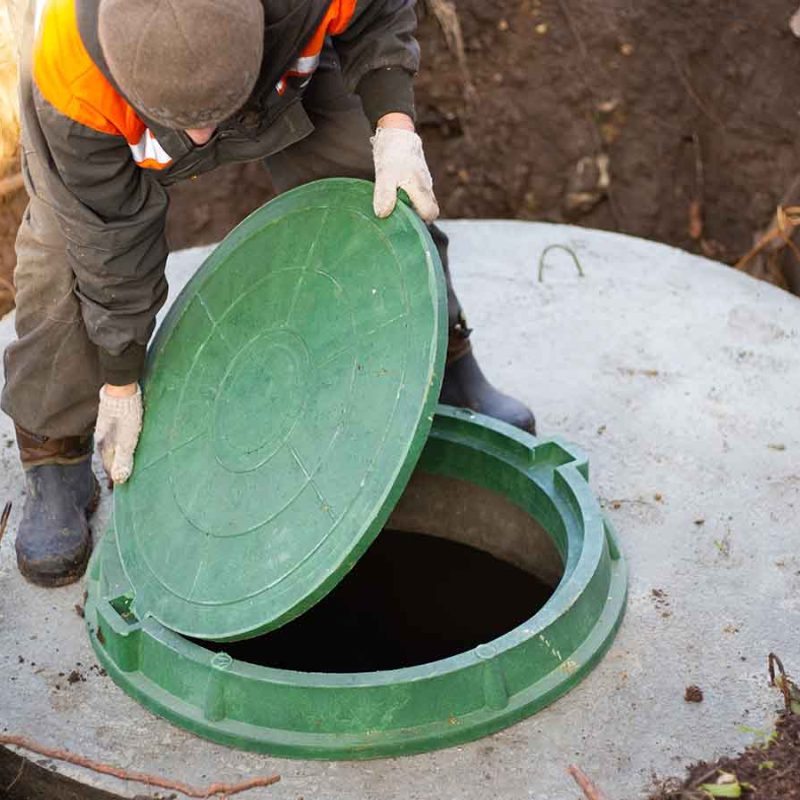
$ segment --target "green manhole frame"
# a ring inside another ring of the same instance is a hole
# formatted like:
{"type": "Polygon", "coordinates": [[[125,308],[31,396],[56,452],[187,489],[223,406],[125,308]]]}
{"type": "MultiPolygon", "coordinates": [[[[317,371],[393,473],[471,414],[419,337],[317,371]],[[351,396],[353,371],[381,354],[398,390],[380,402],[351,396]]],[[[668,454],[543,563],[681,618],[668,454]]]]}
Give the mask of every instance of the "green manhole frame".
{"type": "Polygon", "coordinates": [[[424,472],[465,480],[498,492],[533,516],[550,535],[564,562],[564,575],[549,601],[529,620],[500,637],[461,654],[423,665],[389,671],[345,674],[303,673],[252,665],[206,649],[165,628],[153,618],[138,620],[131,615],[131,589],[122,571],[111,531],[93,556],[89,574],[86,619],[91,642],[100,662],[119,686],[153,712],[200,736],[231,746],[294,758],[361,759],[417,753],[476,739],[514,723],[544,707],[572,688],[591,670],[609,646],[624,615],[628,571],[611,526],[588,486],[588,461],[578,450],[557,440],[539,440],[493,419],[441,405],[417,469],[424,472]]]}

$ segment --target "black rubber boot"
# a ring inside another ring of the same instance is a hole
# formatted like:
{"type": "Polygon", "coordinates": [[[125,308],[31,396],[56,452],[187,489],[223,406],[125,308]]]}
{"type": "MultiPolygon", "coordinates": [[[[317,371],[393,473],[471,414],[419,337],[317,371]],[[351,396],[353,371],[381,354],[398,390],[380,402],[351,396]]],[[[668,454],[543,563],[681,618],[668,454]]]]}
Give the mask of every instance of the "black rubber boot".
{"type": "Polygon", "coordinates": [[[470,347],[466,352],[446,365],[445,372],[440,398],[441,403],[467,408],[503,421],[532,434],[536,433],[535,417],[526,405],[512,397],[501,392],[491,385],[484,375],[470,347]]]}
{"type": "Polygon", "coordinates": [[[87,519],[95,509],[99,500],[100,488],[91,468],[91,460],[88,458],[77,463],[67,464],[44,464],[26,469],[27,495],[16,539],[16,551],[19,568],[24,577],[36,584],[49,587],[65,585],[78,580],[84,573],[91,550],[91,536],[87,519]]]}
{"type": "Polygon", "coordinates": [[[448,247],[448,238],[438,226],[431,224],[429,230],[440,257],[446,279],[449,334],[445,372],[440,397],[442,403],[469,409],[501,420],[532,434],[536,432],[535,418],[530,409],[521,402],[501,392],[492,386],[484,375],[474,356],[469,339],[472,331],[468,326],[460,303],[455,293],[449,268],[448,247]]]}
{"type": "Polygon", "coordinates": [[[34,434],[16,425],[15,429],[21,460],[26,476],[27,494],[16,539],[16,552],[20,572],[31,582],[44,586],[61,586],[78,580],[85,571],[91,549],[91,537],[87,519],[95,509],[99,500],[100,488],[91,468],[92,435],[83,435],[55,438],[34,434]]]}

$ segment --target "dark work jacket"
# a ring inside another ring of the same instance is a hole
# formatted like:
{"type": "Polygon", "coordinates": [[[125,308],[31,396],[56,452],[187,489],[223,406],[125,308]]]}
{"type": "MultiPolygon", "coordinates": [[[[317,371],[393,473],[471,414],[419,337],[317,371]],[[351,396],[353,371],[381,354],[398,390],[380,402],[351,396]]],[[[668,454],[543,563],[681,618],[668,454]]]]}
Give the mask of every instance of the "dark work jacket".
{"type": "Polygon", "coordinates": [[[419,65],[419,50],[413,35],[416,24],[413,0],[265,0],[264,60],[256,86],[242,109],[220,125],[210,143],[197,147],[184,132],[161,127],[129,104],[115,85],[97,40],[97,0],[38,0],[30,3],[24,26],[20,76],[23,170],[28,191],[54,209],[66,241],[66,257],[76,277],[76,289],[89,338],[98,346],[104,380],[117,384],[131,383],[141,376],[145,350],[167,290],[164,272],[166,258],[165,221],[168,199],[165,186],[230,162],[256,160],[280,151],[314,130],[302,104],[303,92],[320,57],[338,59],[347,88],[360,94],[371,122],[392,110],[413,114],[412,77],[419,65]],[[309,56],[309,46],[324,35],[324,52],[309,56]]]}

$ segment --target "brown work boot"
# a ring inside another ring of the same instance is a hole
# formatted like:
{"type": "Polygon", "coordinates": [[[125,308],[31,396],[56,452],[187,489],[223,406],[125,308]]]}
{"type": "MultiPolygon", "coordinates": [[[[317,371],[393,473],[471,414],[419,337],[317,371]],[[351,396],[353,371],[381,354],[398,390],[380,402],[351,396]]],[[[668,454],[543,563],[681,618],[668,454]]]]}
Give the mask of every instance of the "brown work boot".
{"type": "Polygon", "coordinates": [[[91,550],[91,536],[87,520],[99,502],[100,488],[91,468],[92,436],[70,437],[59,439],[37,436],[17,427],[17,438],[27,486],[27,494],[16,539],[16,552],[20,572],[33,583],[44,586],[61,586],[78,580],[84,574],[91,550]]]}
{"type": "Polygon", "coordinates": [[[440,395],[441,403],[467,408],[503,421],[532,434],[536,434],[536,425],[534,415],[524,403],[499,391],[487,380],[475,358],[469,339],[472,330],[467,327],[464,317],[460,316],[458,321],[449,331],[447,358],[443,383],[440,395]]]}

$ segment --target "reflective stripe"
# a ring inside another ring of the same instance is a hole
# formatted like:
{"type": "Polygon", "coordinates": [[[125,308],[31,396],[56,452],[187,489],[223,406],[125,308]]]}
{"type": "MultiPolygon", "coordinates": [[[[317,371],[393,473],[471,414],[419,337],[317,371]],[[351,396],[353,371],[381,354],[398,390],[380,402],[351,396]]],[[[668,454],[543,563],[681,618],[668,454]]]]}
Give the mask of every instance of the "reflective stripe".
{"type": "Polygon", "coordinates": [[[143,167],[157,169],[163,169],[172,163],[173,159],[168,154],[153,135],[148,128],[143,133],[139,141],[134,144],[129,144],[130,149],[137,164],[143,167]]]}
{"type": "Polygon", "coordinates": [[[41,24],[41,20],[47,0],[36,0],[34,10],[35,15],[34,22],[34,32],[38,33],[41,24]]]}
{"type": "Polygon", "coordinates": [[[286,90],[286,78],[292,76],[309,78],[301,83],[301,88],[309,83],[310,77],[319,65],[320,57],[326,35],[340,35],[349,25],[355,10],[356,0],[330,0],[326,13],[317,29],[313,32],[302,49],[300,55],[274,87],[279,95],[283,95],[286,90]]]}
{"type": "Polygon", "coordinates": [[[311,76],[319,65],[320,59],[320,54],[308,56],[302,56],[298,58],[294,62],[276,85],[276,90],[279,95],[283,95],[286,89],[286,79],[289,77],[304,77],[307,79],[300,84],[301,89],[309,83],[311,76]]]}
{"type": "Polygon", "coordinates": [[[313,73],[319,64],[320,60],[320,55],[318,54],[308,56],[300,56],[289,69],[287,74],[303,75],[313,73]]]}

